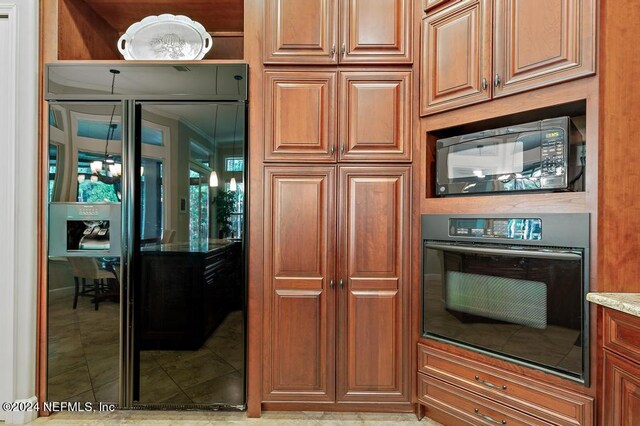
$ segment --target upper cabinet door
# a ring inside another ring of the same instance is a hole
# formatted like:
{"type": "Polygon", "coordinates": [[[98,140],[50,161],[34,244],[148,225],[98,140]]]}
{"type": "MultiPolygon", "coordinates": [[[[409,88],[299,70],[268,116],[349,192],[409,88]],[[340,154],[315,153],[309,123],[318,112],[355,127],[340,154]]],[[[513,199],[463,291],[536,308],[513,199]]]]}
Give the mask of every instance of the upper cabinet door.
{"type": "Polygon", "coordinates": [[[423,39],[423,51],[421,75],[421,113],[424,115],[484,101],[491,98],[491,4],[490,0],[464,0],[452,6],[430,15],[423,19],[422,35],[423,39]]]}
{"type": "Polygon", "coordinates": [[[342,0],[340,60],[341,63],[412,63],[412,22],[413,0],[342,0]]]}
{"type": "Polygon", "coordinates": [[[338,10],[337,0],[266,0],[264,55],[264,63],[299,63],[336,64],[338,56],[337,35],[338,10]]]}
{"type": "Polygon", "coordinates": [[[339,108],[340,150],[339,157],[340,161],[411,161],[411,115],[411,108],[411,71],[383,71],[353,72],[340,72],[340,104],[339,108]]]}
{"type": "Polygon", "coordinates": [[[265,161],[308,161],[335,162],[336,140],[336,71],[266,71],[265,78],[265,161]]]}
{"type": "Polygon", "coordinates": [[[595,73],[596,47],[595,27],[596,23],[595,0],[496,0],[495,42],[495,97],[511,94],[595,73]]]}

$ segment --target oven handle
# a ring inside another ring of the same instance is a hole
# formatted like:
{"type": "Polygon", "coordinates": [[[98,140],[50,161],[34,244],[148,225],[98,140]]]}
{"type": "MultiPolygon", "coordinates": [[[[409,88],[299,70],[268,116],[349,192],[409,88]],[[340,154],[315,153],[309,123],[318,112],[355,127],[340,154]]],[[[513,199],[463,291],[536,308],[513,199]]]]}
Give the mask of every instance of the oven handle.
{"type": "Polygon", "coordinates": [[[551,251],[538,251],[528,250],[506,249],[479,247],[457,246],[442,244],[425,243],[425,248],[446,251],[493,255],[499,255],[518,256],[534,258],[556,259],[565,260],[581,260],[582,256],[579,254],[571,252],[551,251]]]}

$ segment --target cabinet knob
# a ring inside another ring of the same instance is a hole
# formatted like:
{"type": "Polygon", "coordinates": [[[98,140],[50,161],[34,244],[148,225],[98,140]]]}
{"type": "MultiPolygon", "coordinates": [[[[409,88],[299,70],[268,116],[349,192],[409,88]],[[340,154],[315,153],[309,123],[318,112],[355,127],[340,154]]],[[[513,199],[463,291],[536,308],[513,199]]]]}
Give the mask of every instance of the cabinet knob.
{"type": "Polygon", "coordinates": [[[483,91],[486,91],[488,87],[488,83],[486,78],[483,78],[482,80],[482,84],[481,86],[483,91]]]}
{"type": "Polygon", "coordinates": [[[341,144],[340,151],[341,149],[341,154],[344,155],[345,151],[345,145],[343,144],[341,144]]]}
{"type": "Polygon", "coordinates": [[[333,155],[335,151],[335,146],[333,143],[330,148],[330,152],[332,156],[333,155]]]}
{"type": "Polygon", "coordinates": [[[334,281],[332,278],[330,281],[330,285],[329,283],[331,289],[333,289],[335,285],[334,281]]]}
{"type": "Polygon", "coordinates": [[[334,44],[331,49],[330,52],[332,58],[335,58],[336,51],[336,47],[335,44],[334,44]]]}
{"type": "Polygon", "coordinates": [[[343,43],[341,49],[341,54],[344,56],[346,53],[346,47],[345,43],[343,43]]]}
{"type": "Polygon", "coordinates": [[[497,73],[494,78],[494,87],[496,87],[496,88],[500,87],[501,81],[500,77],[497,73]]]}
{"type": "Polygon", "coordinates": [[[339,286],[341,289],[344,288],[344,283],[342,279],[340,279],[338,285],[339,283],[339,286]]]}

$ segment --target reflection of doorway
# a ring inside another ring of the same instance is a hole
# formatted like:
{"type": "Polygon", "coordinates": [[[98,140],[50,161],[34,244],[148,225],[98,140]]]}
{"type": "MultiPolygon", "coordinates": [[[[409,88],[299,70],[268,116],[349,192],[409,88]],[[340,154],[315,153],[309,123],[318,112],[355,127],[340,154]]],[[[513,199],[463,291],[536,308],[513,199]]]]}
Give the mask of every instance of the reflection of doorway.
{"type": "Polygon", "coordinates": [[[191,168],[189,171],[189,241],[204,240],[209,239],[209,188],[207,175],[203,172],[191,168]]]}

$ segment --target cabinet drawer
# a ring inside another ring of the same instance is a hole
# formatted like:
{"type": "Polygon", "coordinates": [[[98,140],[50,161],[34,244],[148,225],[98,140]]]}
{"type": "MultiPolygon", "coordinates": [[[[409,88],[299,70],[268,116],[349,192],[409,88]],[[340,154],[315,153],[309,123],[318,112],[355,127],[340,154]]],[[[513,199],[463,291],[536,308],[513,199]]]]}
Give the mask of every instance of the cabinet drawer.
{"type": "Polygon", "coordinates": [[[467,424],[471,425],[486,424],[500,424],[529,426],[534,425],[548,425],[552,424],[500,404],[434,378],[418,373],[418,400],[430,407],[443,411],[446,415],[451,417],[451,424],[467,424]]]}
{"type": "Polygon", "coordinates": [[[593,418],[593,399],[576,393],[565,390],[528,378],[523,377],[500,369],[422,345],[418,345],[418,351],[419,371],[464,388],[470,391],[487,397],[536,416],[547,419],[553,423],[561,425],[577,425],[592,424],[593,418]]]}
{"type": "Polygon", "coordinates": [[[608,309],[604,309],[604,328],[603,332],[604,336],[604,347],[621,355],[628,357],[637,362],[640,362],[640,319],[631,315],[608,309]]]}

